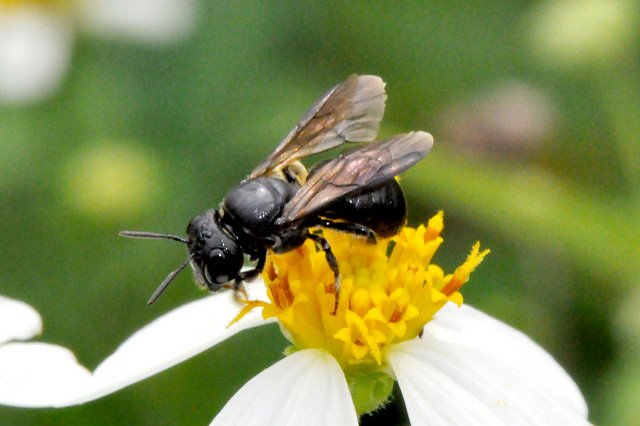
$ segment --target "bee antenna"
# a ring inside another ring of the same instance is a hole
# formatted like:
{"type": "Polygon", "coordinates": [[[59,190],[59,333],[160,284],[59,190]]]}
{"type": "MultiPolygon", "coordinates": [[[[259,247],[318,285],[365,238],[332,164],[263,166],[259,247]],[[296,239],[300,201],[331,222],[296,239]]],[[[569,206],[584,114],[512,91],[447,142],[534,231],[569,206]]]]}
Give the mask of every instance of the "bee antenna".
{"type": "Polygon", "coordinates": [[[168,274],[168,275],[153,293],[146,304],[150,305],[154,304],[157,300],[181,271],[187,266],[194,255],[190,255],[181,263],[177,269],[168,274]]]}
{"type": "Polygon", "coordinates": [[[120,236],[128,238],[149,239],[168,239],[188,244],[189,242],[187,239],[179,236],[168,234],[162,234],[153,232],[137,231],[121,231],[119,234],[120,236]]]}

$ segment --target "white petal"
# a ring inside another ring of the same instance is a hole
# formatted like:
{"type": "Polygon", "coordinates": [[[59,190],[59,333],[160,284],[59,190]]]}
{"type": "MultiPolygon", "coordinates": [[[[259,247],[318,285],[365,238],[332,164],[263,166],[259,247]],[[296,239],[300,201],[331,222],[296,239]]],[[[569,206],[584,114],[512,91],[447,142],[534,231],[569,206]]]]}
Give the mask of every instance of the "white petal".
{"type": "Polygon", "coordinates": [[[308,349],[294,353],[265,370],[244,385],[223,408],[213,421],[212,425],[312,425],[358,425],[358,420],[343,372],[335,359],[326,352],[315,349],[308,349]]]}
{"type": "Polygon", "coordinates": [[[561,367],[545,352],[525,335],[466,305],[462,308],[448,307],[426,326],[423,338],[405,342],[395,346],[389,353],[389,360],[397,377],[407,408],[412,424],[450,424],[455,423],[492,425],[499,424],[588,424],[586,404],[575,384],[561,367]]]}
{"type": "Polygon", "coordinates": [[[504,364],[509,364],[521,370],[529,380],[535,381],[553,390],[559,400],[571,407],[586,418],[588,410],[585,400],[576,384],[561,366],[544,350],[523,333],[468,305],[464,305],[459,308],[453,304],[449,304],[438,313],[436,320],[431,323],[426,330],[439,340],[461,344],[478,350],[487,352],[496,357],[504,364]]]}
{"type": "Polygon", "coordinates": [[[35,309],[23,302],[0,296],[0,345],[11,340],[24,340],[32,337],[40,333],[42,328],[41,318],[35,309]]]}
{"type": "Polygon", "coordinates": [[[0,347],[0,404],[27,407],[51,406],[70,398],[81,388],[86,387],[90,379],[90,373],[85,368],[78,364],[73,354],[66,349],[59,346],[41,343],[10,343],[0,347]]]}
{"type": "Polygon", "coordinates": [[[57,90],[70,62],[72,38],[70,21],[45,7],[29,6],[4,8],[0,10],[0,102],[19,103],[40,100],[57,90]]]}
{"type": "Polygon", "coordinates": [[[81,3],[83,20],[88,29],[99,34],[110,36],[123,36],[146,42],[154,43],[171,41],[185,36],[193,29],[196,12],[196,2],[192,0],[86,0],[81,3]]]}
{"type": "MultiPolygon", "coordinates": [[[[164,315],[136,332],[128,339],[110,356],[101,363],[95,371],[91,386],[81,390],[75,398],[61,405],[74,405],[99,398],[171,367],[208,349],[242,330],[265,324],[258,309],[251,312],[239,322],[228,328],[227,325],[240,310],[239,305],[232,302],[230,292],[207,297],[201,300],[184,305],[164,315]]],[[[263,289],[263,284],[253,283],[252,290],[263,289]]],[[[267,296],[261,296],[261,301],[267,296]]]]}

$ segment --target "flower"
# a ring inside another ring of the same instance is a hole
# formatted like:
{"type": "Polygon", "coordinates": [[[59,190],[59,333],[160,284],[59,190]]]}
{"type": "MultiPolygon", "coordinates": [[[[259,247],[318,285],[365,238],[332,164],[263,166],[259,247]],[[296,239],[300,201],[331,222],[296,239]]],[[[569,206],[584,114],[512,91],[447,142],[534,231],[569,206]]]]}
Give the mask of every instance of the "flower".
{"type": "Polygon", "coordinates": [[[184,37],[193,26],[195,18],[195,2],[191,0],[80,0],[76,1],[62,0],[0,0],[0,103],[15,104],[24,104],[44,99],[57,91],[70,65],[75,33],[82,29],[106,37],[123,37],[150,44],[165,43],[184,37]]]}
{"type": "MultiPolygon", "coordinates": [[[[449,275],[430,261],[442,241],[443,216],[440,212],[425,225],[414,229],[406,227],[396,236],[372,246],[350,235],[323,231],[340,263],[341,279],[337,309],[334,279],[322,252],[310,242],[284,255],[269,255],[263,276],[265,286],[252,283],[251,290],[264,286],[267,294],[254,295],[227,328],[236,308],[220,295],[214,295],[176,309],[136,332],[94,371],[69,384],[60,382],[65,399],[53,394],[48,402],[46,398],[30,399],[28,390],[35,385],[26,380],[8,383],[0,370],[0,403],[30,406],[69,406],[96,399],[163,370],[201,352],[245,328],[276,321],[292,344],[286,357],[253,378],[237,392],[214,419],[212,424],[295,424],[314,419],[323,424],[357,424],[359,415],[376,408],[388,398],[390,386],[397,379],[412,424],[493,423],[587,424],[587,408],[579,389],[562,368],[544,351],[524,335],[463,303],[459,290],[486,255],[476,243],[465,261],[449,275]],[[23,387],[20,399],[6,400],[8,385],[23,387]]],[[[71,358],[65,370],[86,371],[71,358]]],[[[39,359],[46,366],[48,359],[39,359]]]]}

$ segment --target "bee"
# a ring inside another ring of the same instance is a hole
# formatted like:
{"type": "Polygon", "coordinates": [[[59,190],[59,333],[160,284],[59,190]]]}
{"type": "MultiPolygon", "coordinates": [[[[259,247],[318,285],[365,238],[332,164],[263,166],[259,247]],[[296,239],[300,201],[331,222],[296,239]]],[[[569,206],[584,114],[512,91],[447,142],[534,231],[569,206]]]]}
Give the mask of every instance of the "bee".
{"type": "Polygon", "coordinates": [[[119,234],[125,237],[175,240],[187,245],[188,257],[166,277],[149,299],[148,304],[153,304],[181,271],[190,265],[199,284],[214,293],[226,287],[244,292],[242,283],[257,276],[264,268],[267,252],[282,253],[295,249],[309,239],[315,242],[324,253],[335,278],[336,306],[338,301],[340,279],[339,264],[327,239],[315,230],[325,228],[353,234],[375,244],[377,237],[388,237],[397,233],[406,221],[406,203],[401,189],[395,177],[414,165],[428,153],[434,143],[431,135],[422,131],[400,134],[382,141],[374,142],[384,112],[386,99],[385,84],[380,77],[369,75],[351,75],[348,79],[332,88],[317,101],[266,160],[261,163],[242,181],[226,194],[218,208],[209,210],[193,218],[187,226],[187,237],[139,231],[124,231],[119,234]],[[342,145],[346,142],[368,142],[356,148],[313,166],[308,172],[298,160],[342,145]],[[242,270],[247,258],[255,264],[248,269],[242,270]]]}

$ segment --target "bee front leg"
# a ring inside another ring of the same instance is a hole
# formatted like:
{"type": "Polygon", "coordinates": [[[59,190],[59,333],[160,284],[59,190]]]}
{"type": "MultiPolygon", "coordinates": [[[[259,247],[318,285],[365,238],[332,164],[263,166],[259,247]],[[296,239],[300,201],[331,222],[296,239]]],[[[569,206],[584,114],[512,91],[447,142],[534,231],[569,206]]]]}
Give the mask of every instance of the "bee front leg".
{"type": "Polygon", "coordinates": [[[236,279],[233,283],[233,289],[234,293],[233,294],[234,301],[239,302],[245,301],[249,300],[249,296],[243,284],[243,281],[236,279]]]}
{"type": "Polygon", "coordinates": [[[257,257],[258,261],[254,268],[249,270],[239,272],[238,277],[234,281],[234,283],[251,280],[253,279],[263,271],[265,265],[266,259],[266,251],[261,251],[257,257]]]}
{"type": "Polygon", "coordinates": [[[333,310],[332,315],[335,315],[337,311],[339,299],[340,283],[340,278],[339,267],[337,259],[333,253],[331,247],[329,243],[325,238],[320,235],[314,234],[308,232],[307,237],[318,244],[324,252],[328,264],[334,274],[335,298],[335,305],[333,310]]]}
{"type": "Polygon", "coordinates": [[[252,269],[239,272],[238,276],[234,279],[232,283],[226,284],[224,287],[228,289],[231,288],[234,292],[234,298],[240,300],[238,294],[241,294],[245,300],[248,300],[248,295],[245,289],[243,284],[245,281],[249,281],[253,279],[263,271],[265,265],[266,257],[266,250],[258,254],[258,261],[254,268],[252,269]]]}

